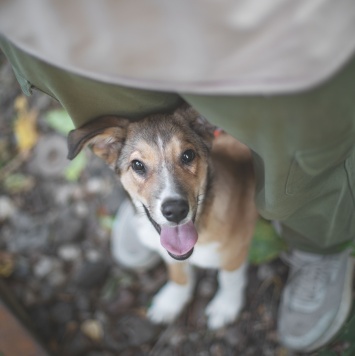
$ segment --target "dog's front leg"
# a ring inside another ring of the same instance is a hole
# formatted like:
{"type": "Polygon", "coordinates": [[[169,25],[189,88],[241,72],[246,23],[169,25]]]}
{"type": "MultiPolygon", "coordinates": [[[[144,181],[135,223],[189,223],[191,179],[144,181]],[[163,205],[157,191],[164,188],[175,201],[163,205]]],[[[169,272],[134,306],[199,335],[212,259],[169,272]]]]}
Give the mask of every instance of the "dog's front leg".
{"type": "Polygon", "coordinates": [[[175,320],[190,300],[192,296],[194,284],[194,278],[192,268],[187,262],[181,262],[177,263],[167,263],[169,278],[169,280],[154,297],[151,305],[148,311],[148,316],[150,320],[156,323],[169,323],[175,320]]]}
{"type": "Polygon", "coordinates": [[[206,314],[208,318],[208,327],[211,329],[217,329],[226,325],[234,321],[238,316],[244,304],[244,292],[247,280],[246,275],[246,262],[237,269],[233,271],[220,270],[218,276],[219,288],[216,295],[208,305],[206,309],[206,314]]]}

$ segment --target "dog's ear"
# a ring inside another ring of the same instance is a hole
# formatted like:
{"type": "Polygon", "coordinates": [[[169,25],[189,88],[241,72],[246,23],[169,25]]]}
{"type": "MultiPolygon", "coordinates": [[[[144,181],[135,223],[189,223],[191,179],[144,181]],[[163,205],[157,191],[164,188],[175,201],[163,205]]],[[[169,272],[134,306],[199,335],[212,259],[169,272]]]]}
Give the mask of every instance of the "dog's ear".
{"type": "Polygon", "coordinates": [[[176,113],[184,119],[188,121],[190,127],[201,137],[202,137],[206,145],[210,149],[212,146],[212,142],[214,137],[214,133],[217,128],[216,126],[211,124],[208,120],[201,115],[195,110],[191,107],[186,105],[179,108],[176,113]]]}
{"type": "Polygon", "coordinates": [[[208,122],[203,116],[199,115],[192,120],[190,122],[190,126],[198,135],[202,137],[205,143],[209,149],[212,147],[212,143],[214,138],[214,133],[217,128],[217,127],[208,122]]]}
{"type": "MultiPolygon", "coordinates": [[[[186,108],[185,109],[185,118],[187,118],[190,127],[201,137],[202,137],[206,145],[209,149],[211,149],[214,136],[214,133],[217,127],[208,122],[206,118],[205,118],[197,112],[197,111],[190,107],[186,108]]],[[[182,114],[181,112],[180,115],[182,114]]]]}
{"type": "Polygon", "coordinates": [[[105,161],[107,162],[112,168],[117,159],[126,137],[127,129],[129,123],[128,119],[111,116],[106,116],[94,120],[77,129],[70,131],[68,137],[68,159],[74,159],[85,146],[90,146],[94,153],[105,161]]]}

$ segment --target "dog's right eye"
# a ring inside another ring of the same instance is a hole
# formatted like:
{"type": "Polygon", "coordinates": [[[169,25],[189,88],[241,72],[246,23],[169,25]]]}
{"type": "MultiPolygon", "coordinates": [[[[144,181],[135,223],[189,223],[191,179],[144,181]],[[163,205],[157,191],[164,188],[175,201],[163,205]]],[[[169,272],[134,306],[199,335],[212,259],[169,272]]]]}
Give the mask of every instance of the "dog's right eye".
{"type": "Polygon", "coordinates": [[[195,152],[191,149],[187,149],[181,156],[181,160],[184,164],[188,164],[193,161],[195,157],[195,152]]]}
{"type": "Polygon", "coordinates": [[[144,165],[141,161],[137,160],[133,160],[131,163],[131,166],[133,170],[137,173],[141,175],[144,175],[146,170],[144,165]]]}

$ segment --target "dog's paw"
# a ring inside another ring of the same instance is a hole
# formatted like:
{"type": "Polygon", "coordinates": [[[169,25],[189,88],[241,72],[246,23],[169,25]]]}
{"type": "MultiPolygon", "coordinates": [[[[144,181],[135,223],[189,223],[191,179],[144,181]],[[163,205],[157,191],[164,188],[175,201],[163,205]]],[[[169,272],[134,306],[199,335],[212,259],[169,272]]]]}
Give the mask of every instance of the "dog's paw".
{"type": "Polygon", "coordinates": [[[175,320],[191,298],[192,294],[192,290],[191,286],[187,285],[179,285],[173,282],[168,282],[157,294],[152,300],[152,304],[148,310],[147,316],[152,322],[157,323],[169,323],[175,320]]]}
{"type": "Polygon", "coordinates": [[[231,323],[236,320],[244,304],[244,302],[242,294],[233,298],[229,295],[220,290],[208,305],[206,309],[207,320],[208,328],[213,330],[218,329],[227,325],[231,323]]]}

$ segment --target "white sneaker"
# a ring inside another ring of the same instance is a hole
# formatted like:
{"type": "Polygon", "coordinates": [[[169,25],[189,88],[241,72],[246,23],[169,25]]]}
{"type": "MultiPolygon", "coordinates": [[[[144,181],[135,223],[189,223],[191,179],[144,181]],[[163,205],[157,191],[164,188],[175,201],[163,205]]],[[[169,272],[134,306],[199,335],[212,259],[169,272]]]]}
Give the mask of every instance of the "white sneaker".
{"type": "Polygon", "coordinates": [[[289,349],[306,352],[311,352],[327,344],[341,328],[345,322],[351,309],[352,299],[352,291],[353,261],[348,250],[334,255],[319,255],[297,251],[294,251],[290,259],[291,267],[287,283],[282,296],[279,309],[278,328],[280,342],[289,349]]]}

